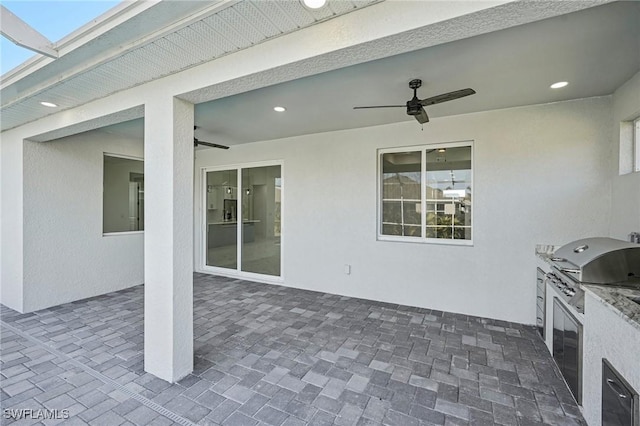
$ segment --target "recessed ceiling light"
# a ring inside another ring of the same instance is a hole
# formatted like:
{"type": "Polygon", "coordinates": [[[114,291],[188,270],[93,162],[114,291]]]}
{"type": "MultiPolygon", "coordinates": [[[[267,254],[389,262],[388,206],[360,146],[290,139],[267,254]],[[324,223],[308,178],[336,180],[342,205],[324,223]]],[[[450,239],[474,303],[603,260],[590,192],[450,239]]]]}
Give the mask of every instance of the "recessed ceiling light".
{"type": "Polygon", "coordinates": [[[58,107],[58,105],[50,102],[43,101],[39,103],[44,106],[53,108],[58,107]]]}
{"type": "Polygon", "coordinates": [[[274,111],[278,112],[282,112],[286,111],[286,108],[285,108],[281,106],[277,106],[273,108],[274,110],[274,111]]]}
{"type": "Polygon", "coordinates": [[[562,82],[557,82],[551,85],[550,88],[555,89],[562,88],[568,85],[568,82],[564,81],[560,81],[562,82]]]}
{"type": "Polygon", "coordinates": [[[311,9],[318,9],[322,7],[326,4],[326,0],[303,0],[303,4],[307,7],[311,9]]]}

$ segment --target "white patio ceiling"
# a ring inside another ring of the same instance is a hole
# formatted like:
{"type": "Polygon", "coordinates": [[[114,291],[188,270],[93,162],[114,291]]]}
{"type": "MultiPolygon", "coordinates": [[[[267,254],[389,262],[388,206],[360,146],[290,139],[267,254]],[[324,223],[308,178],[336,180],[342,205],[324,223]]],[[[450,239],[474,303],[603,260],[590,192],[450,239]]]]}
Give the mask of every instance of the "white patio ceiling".
{"type": "MultiPolygon", "coordinates": [[[[407,82],[415,78],[422,78],[423,84],[417,95],[422,98],[469,87],[475,89],[477,94],[462,99],[427,107],[426,112],[433,118],[506,108],[609,95],[640,70],[640,1],[626,1],[606,4],[558,16],[358,64],[195,105],[195,121],[202,133],[202,139],[228,145],[408,121],[413,121],[417,132],[422,127],[401,108],[354,110],[353,106],[370,105],[402,105],[413,96],[407,82]],[[549,85],[559,81],[569,81],[569,86],[554,91],[549,85]],[[276,104],[288,108],[284,113],[272,112],[276,104]]],[[[407,36],[404,41],[420,43],[424,36],[407,36]]],[[[433,30],[427,36],[435,37],[437,31],[433,30]]]]}
{"type": "MultiPolygon", "coordinates": [[[[574,2],[536,1],[509,2],[447,21],[437,22],[345,49],[256,75],[249,74],[179,96],[196,104],[197,136],[203,140],[231,145],[247,142],[411,120],[402,109],[352,111],[354,105],[403,104],[411,95],[406,83],[413,78],[423,79],[420,98],[472,86],[478,93],[472,97],[427,108],[431,118],[493,109],[608,95],[640,69],[640,2],[599,0],[574,2]],[[559,80],[569,80],[569,86],[561,91],[549,90],[549,84],[559,80]],[[277,104],[287,106],[287,113],[277,115],[271,109],[277,104]]],[[[298,0],[268,1],[244,0],[215,2],[161,1],[57,59],[11,75],[2,84],[2,130],[7,129],[161,77],[232,53],[355,10],[371,7],[347,16],[352,26],[360,14],[380,8],[393,12],[392,2],[329,0],[328,7],[318,12],[305,9],[298,0]],[[58,103],[62,107],[52,111],[39,105],[40,99],[58,103]],[[110,50],[97,54],[108,45],[110,50]]],[[[104,130],[142,137],[142,122],[110,126],[104,130]]],[[[71,130],[52,131],[32,140],[46,140],[101,127],[96,123],[71,130]]],[[[141,108],[114,114],[123,116],[104,121],[112,123],[144,115],[141,108]]]]}

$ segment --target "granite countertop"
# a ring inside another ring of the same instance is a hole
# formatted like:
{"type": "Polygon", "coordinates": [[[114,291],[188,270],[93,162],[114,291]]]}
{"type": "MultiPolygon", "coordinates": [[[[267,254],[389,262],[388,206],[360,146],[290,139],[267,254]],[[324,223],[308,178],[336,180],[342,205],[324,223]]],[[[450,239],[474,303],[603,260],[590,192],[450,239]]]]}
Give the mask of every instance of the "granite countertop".
{"type": "Polygon", "coordinates": [[[550,266],[552,265],[551,258],[554,252],[560,246],[546,245],[536,245],[535,253],[537,257],[546,263],[550,266]]]}
{"type": "Polygon", "coordinates": [[[582,284],[581,287],[593,295],[604,304],[640,331],[640,304],[636,303],[629,298],[631,297],[640,299],[640,287],[634,288],[624,288],[613,285],[604,285],[582,284]]]}

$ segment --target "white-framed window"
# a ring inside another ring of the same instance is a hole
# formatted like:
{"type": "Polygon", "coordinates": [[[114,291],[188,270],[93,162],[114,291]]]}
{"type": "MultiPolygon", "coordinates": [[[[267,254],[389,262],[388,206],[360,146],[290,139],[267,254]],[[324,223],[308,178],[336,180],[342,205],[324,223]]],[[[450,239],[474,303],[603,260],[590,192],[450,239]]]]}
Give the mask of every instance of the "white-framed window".
{"type": "Polygon", "coordinates": [[[472,223],[473,145],[471,141],[386,149],[378,150],[378,208],[378,229],[377,236],[379,240],[420,242],[472,245],[472,223]]]}
{"type": "Polygon", "coordinates": [[[103,235],[137,232],[144,231],[144,163],[143,159],[121,155],[104,153],[103,164],[103,235]]]}
{"type": "Polygon", "coordinates": [[[634,158],[634,172],[640,172],[640,116],[634,120],[633,136],[634,158]]]}

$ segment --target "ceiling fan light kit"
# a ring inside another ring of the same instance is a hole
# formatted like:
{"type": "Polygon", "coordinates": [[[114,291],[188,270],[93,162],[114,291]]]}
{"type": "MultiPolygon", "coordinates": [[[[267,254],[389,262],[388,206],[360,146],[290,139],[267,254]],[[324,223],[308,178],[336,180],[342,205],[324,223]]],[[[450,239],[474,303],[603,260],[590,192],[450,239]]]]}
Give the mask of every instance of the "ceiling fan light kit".
{"type": "Polygon", "coordinates": [[[354,107],[354,109],[388,108],[401,107],[406,107],[406,114],[415,117],[418,122],[423,124],[429,121],[429,118],[423,106],[427,106],[449,101],[477,93],[473,89],[468,88],[446,93],[421,100],[417,96],[417,89],[421,87],[423,81],[419,79],[414,79],[409,82],[409,87],[414,91],[413,98],[406,102],[406,105],[392,105],[370,106],[364,106],[354,107]]]}

